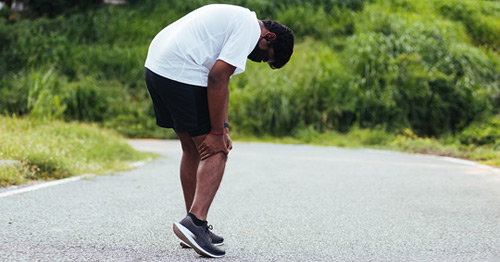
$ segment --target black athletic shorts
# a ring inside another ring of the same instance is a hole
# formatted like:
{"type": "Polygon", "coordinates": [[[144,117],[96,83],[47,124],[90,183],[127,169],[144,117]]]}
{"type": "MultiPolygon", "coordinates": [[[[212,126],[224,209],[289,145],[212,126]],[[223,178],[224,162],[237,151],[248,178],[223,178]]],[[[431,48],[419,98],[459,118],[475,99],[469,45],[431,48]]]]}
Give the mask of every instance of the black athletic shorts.
{"type": "Polygon", "coordinates": [[[157,125],[166,128],[173,128],[176,133],[189,133],[192,137],[210,133],[211,128],[207,97],[207,87],[195,86],[178,82],[161,76],[146,68],[145,75],[146,84],[152,99],[156,118],[157,125]]]}

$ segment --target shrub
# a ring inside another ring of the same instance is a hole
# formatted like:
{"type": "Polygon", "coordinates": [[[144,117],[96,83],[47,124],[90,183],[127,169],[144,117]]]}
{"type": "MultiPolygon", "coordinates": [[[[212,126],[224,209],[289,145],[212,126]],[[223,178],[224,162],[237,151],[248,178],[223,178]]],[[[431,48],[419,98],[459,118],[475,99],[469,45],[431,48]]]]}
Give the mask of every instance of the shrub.
{"type": "Polygon", "coordinates": [[[66,84],[61,95],[65,108],[64,116],[66,120],[76,120],[88,122],[101,122],[108,118],[113,106],[123,106],[123,103],[128,94],[125,90],[121,89],[119,85],[114,85],[103,82],[99,82],[92,78],[88,77],[78,81],[74,81],[66,84]]]}
{"type": "Polygon", "coordinates": [[[78,10],[87,9],[100,4],[104,1],[101,0],[17,0],[17,2],[25,5],[26,10],[23,11],[33,17],[40,16],[45,16],[54,17],[61,14],[66,13],[70,10],[78,10]]]}
{"type": "Polygon", "coordinates": [[[6,27],[0,26],[0,40],[2,43],[0,50],[0,67],[4,73],[18,71],[23,68],[35,67],[60,62],[69,54],[70,45],[67,44],[68,40],[65,35],[62,35],[52,29],[58,25],[55,22],[45,18],[41,18],[33,21],[26,20],[22,20],[6,27]]]}
{"type": "Polygon", "coordinates": [[[491,7],[496,7],[496,11],[490,15],[482,13],[481,4],[475,1],[454,1],[448,0],[446,1],[441,1],[437,2],[437,6],[441,14],[446,17],[454,20],[462,22],[467,29],[472,38],[476,44],[481,45],[498,46],[500,43],[500,22],[498,19],[500,12],[497,11],[500,9],[500,4],[496,3],[484,4],[491,7]]]}
{"type": "MultiPolygon", "coordinates": [[[[323,0],[303,1],[230,0],[224,2],[245,6],[257,12],[259,18],[275,19],[291,27],[296,35],[297,49],[289,64],[278,72],[269,70],[268,66],[249,63],[246,74],[235,76],[231,82],[230,118],[234,127],[248,133],[287,135],[303,129],[348,131],[354,124],[360,128],[384,128],[391,130],[410,128],[422,136],[459,132],[480,115],[497,112],[500,107],[500,63],[497,39],[500,7],[498,2],[402,0],[323,0]]],[[[212,0],[181,1],[129,1],[127,5],[110,6],[69,13],[52,19],[16,20],[0,19],[0,113],[22,115],[31,113],[42,118],[87,121],[94,121],[133,137],[171,137],[171,134],[155,127],[153,110],[143,79],[143,66],[150,41],[163,27],[197,7],[218,1],[212,0]]]]}
{"type": "Polygon", "coordinates": [[[311,5],[305,5],[301,6],[293,7],[287,9],[282,12],[278,13],[277,20],[293,29],[294,34],[298,39],[306,36],[311,36],[320,39],[329,38],[333,33],[329,14],[321,8],[311,5]]]}
{"type": "Polygon", "coordinates": [[[288,65],[278,72],[270,71],[267,65],[249,64],[247,73],[234,77],[231,83],[231,91],[229,117],[230,121],[245,131],[260,134],[285,135],[297,128],[303,128],[311,125],[320,130],[331,128],[343,129],[350,124],[354,100],[352,93],[347,84],[348,79],[338,59],[331,49],[326,45],[310,41],[297,45],[295,53],[288,65]]]}
{"type": "Polygon", "coordinates": [[[354,33],[354,12],[348,9],[333,8],[330,12],[325,11],[323,8],[310,4],[287,8],[287,9],[278,13],[275,19],[293,29],[294,35],[299,39],[308,36],[323,40],[332,40],[334,37],[346,35],[350,35],[354,33]]]}
{"type": "Polygon", "coordinates": [[[427,21],[426,17],[415,15],[381,15],[380,19],[373,17],[371,8],[366,8],[367,20],[362,24],[370,24],[366,33],[358,33],[348,39],[344,55],[353,74],[352,88],[357,90],[359,99],[358,118],[361,127],[371,127],[384,123],[393,128],[409,127],[422,136],[437,135],[465,127],[477,114],[489,110],[491,91],[497,88],[494,83],[498,73],[495,69],[496,58],[492,59],[479,49],[457,42],[465,40],[462,28],[446,22],[427,21]]]}
{"type": "Polygon", "coordinates": [[[285,2],[285,7],[296,6],[301,6],[309,4],[316,6],[323,7],[325,11],[329,11],[334,8],[349,9],[357,11],[362,10],[366,2],[370,2],[370,0],[290,0],[285,2]]]}
{"type": "Polygon", "coordinates": [[[4,186],[21,184],[26,182],[25,172],[22,170],[22,166],[13,165],[11,166],[0,166],[0,187],[4,187],[4,186]]]}
{"type": "Polygon", "coordinates": [[[496,145],[496,149],[500,149],[500,115],[489,118],[487,121],[474,123],[468,127],[460,133],[459,139],[462,144],[471,145],[469,144],[480,145],[496,145]]]}
{"type": "Polygon", "coordinates": [[[0,79],[0,114],[8,114],[23,115],[29,113],[27,102],[28,100],[29,86],[21,84],[17,82],[24,78],[20,74],[16,74],[10,79],[0,79]]]}

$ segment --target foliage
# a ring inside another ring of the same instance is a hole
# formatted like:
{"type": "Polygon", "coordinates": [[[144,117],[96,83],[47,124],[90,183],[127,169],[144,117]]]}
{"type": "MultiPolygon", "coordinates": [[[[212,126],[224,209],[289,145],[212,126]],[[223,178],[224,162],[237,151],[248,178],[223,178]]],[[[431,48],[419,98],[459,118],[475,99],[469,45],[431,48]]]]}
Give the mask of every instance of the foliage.
{"type": "Polygon", "coordinates": [[[335,146],[353,148],[367,148],[389,150],[423,154],[428,154],[458,158],[471,159],[487,165],[500,167],[500,151],[498,146],[486,145],[481,146],[473,145],[463,145],[455,136],[445,135],[441,139],[431,138],[420,138],[414,132],[409,129],[404,129],[398,132],[388,132],[379,128],[369,129],[365,129],[354,127],[347,133],[341,133],[334,131],[319,132],[310,127],[302,129],[295,130],[291,136],[279,137],[274,137],[266,135],[258,137],[246,134],[233,133],[232,138],[239,141],[280,143],[293,144],[307,144],[323,146],[335,146]]]}
{"type": "Polygon", "coordinates": [[[298,45],[295,54],[289,65],[280,70],[279,74],[268,70],[267,65],[249,64],[247,73],[234,77],[231,83],[231,99],[237,103],[230,103],[230,120],[243,129],[252,133],[263,134],[284,135],[288,134],[296,128],[300,128],[312,125],[317,129],[322,131],[333,128],[341,129],[350,126],[353,120],[355,105],[347,99],[353,97],[353,93],[348,84],[349,78],[335,53],[325,45],[310,40],[298,45]]]}
{"type": "Polygon", "coordinates": [[[461,132],[460,137],[459,135],[460,142],[467,145],[471,144],[476,145],[493,145],[495,148],[500,150],[500,115],[490,118],[483,122],[474,123],[461,132]]]}
{"type": "MultiPolygon", "coordinates": [[[[499,32],[500,1],[445,0],[324,0],[304,1],[225,0],[221,2],[242,5],[256,11],[259,17],[275,19],[291,27],[295,31],[297,42],[294,55],[286,67],[276,72],[265,66],[249,62],[245,74],[234,76],[231,82],[230,119],[233,129],[249,134],[284,136],[311,129],[316,132],[349,131],[354,126],[361,128],[379,128],[394,132],[409,129],[419,136],[439,136],[450,133],[459,134],[482,115],[497,114],[500,107],[500,83],[499,32]]],[[[126,5],[74,10],[52,18],[26,19],[0,19],[0,112],[9,115],[31,115],[36,118],[74,120],[98,123],[132,137],[171,137],[175,136],[155,126],[153,109],[143,79],[145,58],[150,41],[163,27],[199,6],[220,1],[208,0],[183,0],[158,1],[131,1],[126,5]]],[[[52,1],[56,4],[71,1],[52,1]]]]}
{"type": "Polygon", "coordinates": [[[68,13],[68,10],[78,10],[87,9],[93,7],[97,5],[102,4],[103,0],[39,0],[16,0],[17,3],[21,3],[25,6],[25,10],[22,10],[26,13],[31,17],[36,17],[43,16],[54,17],[64,13],[68,13]]]}
{"type": "Polygon", "coordinates": [[[472,37],[473,40],[479,45],[488,45],[497,48],[500,43],[500,31],[497,29],[500,28],[500,22],[498,18],[500,15],[500,9],[497,3],[490,3],[482,1],[455,1],[447,0],[438,2],[437,7],[442,15],[451,19],[462,23],[466,27],[468,32],[472,37]]]}
{"type": "Polygon", "coordinates": [[[437,135],[464,127],[478,114],[488,109],[489,99],[492,94],[488,90],[497,89],[495,63],[498,57],[490,57],[479,49],[457,42],[464,37],[460,27],[454,27],[451,23],[435,21],[430,22],[424,17],[406,15],[398,16],[392,15],[386,18],[389,27],[371,22],[371,32],[357,34],[349,38],[345,52],[348,65],[353,71],[354,79],[353,88],[360,90],[357,96],[363,106],[358,110],[359,116],[358,120],[361,126],[368,127],[383,123],[397,127],[406,126],[411,128],[421,135],[437,135]]]}
{"type": "Polygon", "coordinates": [[[37,169],[35,167],[34,170],[30,170],[30,167],[21,163],[17,164],[17,162],[13,163],[15,164],[11,164],[0,166],[0,187],[1,187],[26,183],[26,182],[30,177],[30,173],[31,175],[33,171],[37,169]]]}
{"type": "Polygon", "coordinates": [[[283,11],[278,13],[275,19],[288,26],[293,29],[294,35],[295,37],[300,39],[307,36],[330,42],[336,37],[340,36],[351,35],[354,33],[354,24],[355,12],[349,9],[343,9],[335,8],[330,10],[329,12],[322,8],[318,8],[310,4],[306,4],[288,8],[283,11]]]}

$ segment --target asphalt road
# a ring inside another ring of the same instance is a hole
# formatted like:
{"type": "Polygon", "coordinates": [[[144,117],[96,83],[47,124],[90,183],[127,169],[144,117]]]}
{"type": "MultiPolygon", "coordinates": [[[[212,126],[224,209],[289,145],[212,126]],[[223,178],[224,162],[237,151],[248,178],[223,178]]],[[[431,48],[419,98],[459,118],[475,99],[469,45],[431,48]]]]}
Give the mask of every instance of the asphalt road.
{"type": "MultiPolygon", "coordinates": [[[[223,247],[228,254],[219,261],[500,261],[500,172],[496,169],[437,157],[372,150],[356,150],[327,147],[246,143],[235,143],[221,187],[209,214],[209,223],[214,226],[214,232],[223,235],[227,241],[223,247]]],[[[200,257],[192,250],[182,249],[172,231],[172,223],[185,216],[178,172],[180,149],[177,141],[136,140],[130,142],[137,148],[161,153],[162,157],[134,170],[113,175],[93,177],[20,194],[0,197],[0,261],[192,261],[209,260],[200,257]]]]}

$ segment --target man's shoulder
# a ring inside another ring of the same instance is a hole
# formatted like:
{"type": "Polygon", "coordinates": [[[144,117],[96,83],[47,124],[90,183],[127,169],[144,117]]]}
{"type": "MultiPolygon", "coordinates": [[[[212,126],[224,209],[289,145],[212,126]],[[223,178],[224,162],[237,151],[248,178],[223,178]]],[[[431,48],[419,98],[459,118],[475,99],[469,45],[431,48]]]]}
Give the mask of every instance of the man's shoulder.
{"type": "Polygon", "coordinates": [[[199,8],[199,10],[225,10],[242,11],[250,11],[249,9],[241,6],[228,4],[208,4],[210,5],[206,5],[199,8]]]}
{"type": "Polygon", "coordinates": [[[197,11],[201,13],[214,13],[218,15],[222,15],[226,14],[230,16],[239,16],[243,19],[245,15],[256,17],[255,13],[247,8],[241,6],[226,4],[210,4],[202,7],[201,7],[195,11],[197,11]]]}

